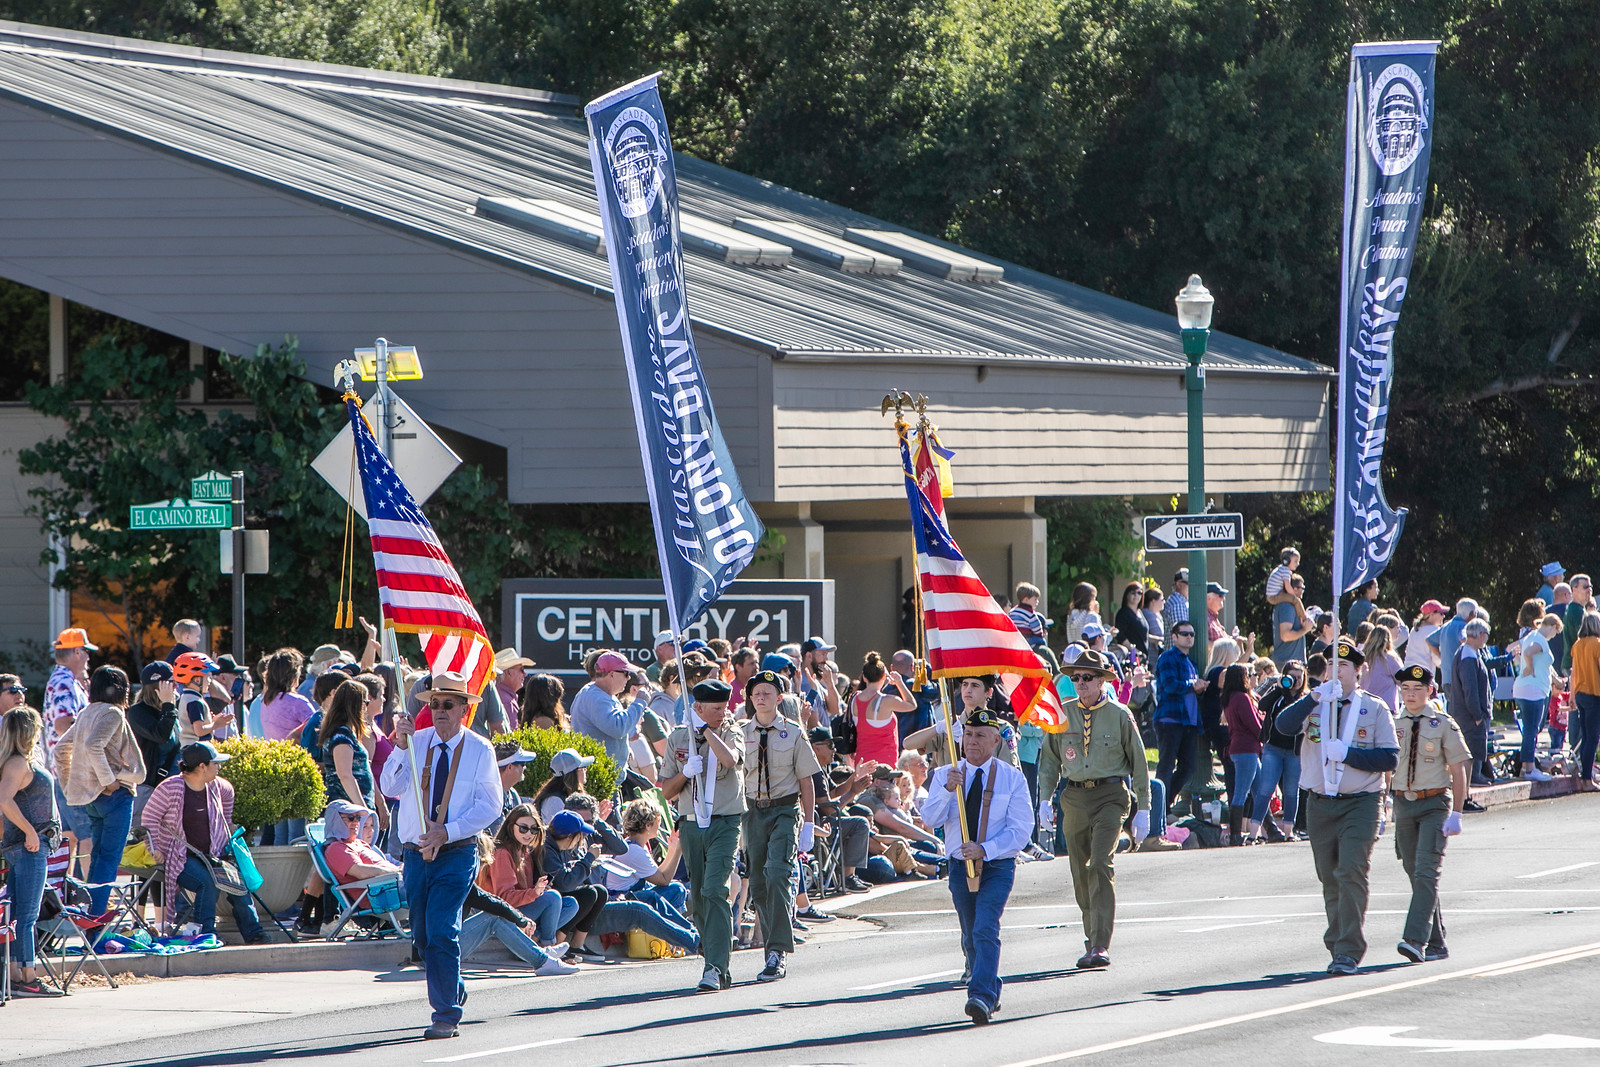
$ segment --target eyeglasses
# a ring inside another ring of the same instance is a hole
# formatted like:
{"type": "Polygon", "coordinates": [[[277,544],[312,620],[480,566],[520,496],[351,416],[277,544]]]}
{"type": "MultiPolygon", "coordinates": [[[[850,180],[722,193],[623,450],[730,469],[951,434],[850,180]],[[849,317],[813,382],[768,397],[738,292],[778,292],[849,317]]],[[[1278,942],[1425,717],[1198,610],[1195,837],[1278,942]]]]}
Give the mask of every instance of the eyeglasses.
{"type": "Polygon", "coordinates": [[[341,813],[340,818],[347,823],[359,823],[363,817],[361,815],[348,813],[341,813]]]}
{"type": "Polygon", "coordinates": [[[1068,677],[1076,684],[1091,683],[1097,680],[1099,676],[1092,674],[1075,674],[1068,677]]]}
{"type": "Polygon", "coordinates": [[[4,688],[3,692],[21,695],[25,695],[28,691],[25,686],[15,685],[4,688]]]}
{"type": "Polygon", "coordinates": [[[514,826],[515,832],[522,834],[532,835],[538,831],[538,826],[534,824],[523,823],[519,823],[514,826]]]}
{"type": "Polygon", "coordinates": [[[429,704],[430,709],[435,710],[453,710],[459,706],[458,702],[452,699],[430,699],[429,704]]]}

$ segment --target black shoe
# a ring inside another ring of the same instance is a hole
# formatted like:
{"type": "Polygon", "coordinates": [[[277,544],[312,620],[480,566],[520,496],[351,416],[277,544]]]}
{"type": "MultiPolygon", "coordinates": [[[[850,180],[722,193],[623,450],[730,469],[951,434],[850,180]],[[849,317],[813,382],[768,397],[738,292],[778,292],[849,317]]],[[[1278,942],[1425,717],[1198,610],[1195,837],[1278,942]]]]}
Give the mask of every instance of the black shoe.
{"type": "Polygon", "coordinates": [[[458,1007],[464,1007],[468,1001],[469,994],[464,985],[459,989],[458,1000],[458,1007]]]}
{"type": "Polygon", "coordinates": [[[423,1038],[429,1040],[434,1040],[454,1038],[458,1036],[459,1032],[455,1027],[441,1027],[435,1024],[424,1031],[423,1038]]]}
{"type": "Polygon", "coordinates": [[[1110,966],[1110,961],[1107,949],[1103,948],[1096,948],[1088,956],[1088,962],[1087,967],[1094,969],[1102,969],[1110,966]]]}
{"type": "Polygon", "coordinates": [[[1449,952],[1447,948],[1443,946],[1430,946],[1425,949],[1424,957],[1426,962],[1431,962],[1449,959],[1449,952]]]}
{"type": "Polygon", "coordinates": [[[1481,813],[1486,811],[1486,807],[1482,804],[1473,799],[1469,798],[1463,802],[1463,811],[1469,813],[1481,813]]]}
{"type": "Polygon", "coordinates": [[[858,893],[870,891],[871,885],[855,875],[851,875],[845,878],[843,885],[845,892],[852,893],[858,893]]]}
{"type": "Polygon", "coordinates": [[[796,912],[796,917],[812,924],[828,923],[834,921],[838,917],[833,915],[819,911],[814,904],[804,909],[796,912]]]}
{"type": "Polygon", "coordinates": [[[1353,975],[1358,973],[1358,966],[1355,960],[1343,955],[1333,957],[1325,972],[1331,975],[1353,975]]]}
{"type": "Polygon", "coordinates": [[[1425,946],[1402,939],[1396,946],[1398,954],[1413,963],[1421,963],[1425,961],[1426,954],[1425,946]]]}
{"type": "Polygon", "coordinates": [[[989,1024],[992,1010],[978,998],[974,997],[967,1000],[965,1007],[965,1011],[973,1023],[980,1026],[989,1024]]]}
{"type": "Polygon", "coordinates": [[[773,950],[766,953],[766,966],[757,977],[757,982],[769,982],[778,980],[786,977],[785,955],[782,951],[773,950]]]}
{"type": "Polygon", "coordinates": [[[243,944],[252,946],[269,943],[271,938],[264,930],[253,937],[246,940],[243,944]]]}

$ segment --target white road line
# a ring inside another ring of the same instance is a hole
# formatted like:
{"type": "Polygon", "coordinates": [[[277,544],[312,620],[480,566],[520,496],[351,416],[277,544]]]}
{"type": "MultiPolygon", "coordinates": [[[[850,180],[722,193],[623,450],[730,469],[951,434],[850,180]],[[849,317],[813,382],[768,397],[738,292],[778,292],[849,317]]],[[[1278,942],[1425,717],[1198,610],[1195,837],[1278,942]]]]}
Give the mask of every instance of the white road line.
{"type": "Polygon", "coordinates": [[[1600,943],[1592,943],[1457,971],[1435,974],[1415,979],[1292,1004],[1104,1043],[1004,1065],[1004,1067],[1034,1067],[1157,1042],[1188,1035],[1390,993],[1523,964],[1555,963],[1591,950],[1600,953],[1600,943]]]}
{"type": "MultiPolygon", "coordinates": [[[[1321,893],[1223,897],[1168,901],[1118,901],[1118,908],[1155,907],[1183,904],[1219,904],[1267,900],[1321,899],[1321,893]]],[[[1488,895],[1547,893],[1600,893],[1600,889],[1563,887],[1541,888],[1522,888],[1474,889],[1441,890],[1441,898],[1463,898],[1488,895]]],[[[855,913],[849,917],[867,919],[888,919],[911,916],[954,915],[954,908],[855,913]]],[[[1041,905],[1007,905],[1006,913],[1035,911],[1076,910],[1076,903],[1041,905]]],[[[1370,898],[1389,897],[1410,898],[1411,893],[1407,891],[1374,891],[1369,894],[1370,898]]],[[[1518,878],[1532,878],[1542,875],[1525,875],[1518,878]]],[[[1577,868],[1560,868],[1560,872],[1577,868]]],[[[1559,873],[1548,871],[1541,874],[1559,873]]]]}
{"type": "Polygon", "coordinates": [[[1517,973],[1556,963],[1560,963],[1592,956],[1600,955],[1600,950],[1575,952],[1565,956],[1507,967],[1496,970],[1482,972],[1474,977],[1493,977],[1517,973]]]}
{"type": "Polygon", "coordinates": [[[1185,930],[1179,932],[1186,933],[1200,933],[1220,930],[1276,924],[1287,920],[1281,918],[1252,922],[1232,923],[1185,930]]]}
{"type": "Polygon", "coordinates": [[[929,980],[961,974],[963,970],[958,968],[903,978],[899,978],[877,983],[855,987],[850,987],[848,991],[869,991],[893,987],[908,986],[929,980]]]}
{"type": "Polygon", "coordinates": [[[426,1063],[453,1063],[539,1048],[577,1041],[582,1039],[577,1037],[565,1037],[489,1050],[424,1061],[426,1063]]]}
{"type": "Polygon", "coordinates": [[[1533,879],[1577,870],[1600,864],[1600,861],[1589,861],[1538,872],[1517,876],[1518,879],[1533,879]]]}

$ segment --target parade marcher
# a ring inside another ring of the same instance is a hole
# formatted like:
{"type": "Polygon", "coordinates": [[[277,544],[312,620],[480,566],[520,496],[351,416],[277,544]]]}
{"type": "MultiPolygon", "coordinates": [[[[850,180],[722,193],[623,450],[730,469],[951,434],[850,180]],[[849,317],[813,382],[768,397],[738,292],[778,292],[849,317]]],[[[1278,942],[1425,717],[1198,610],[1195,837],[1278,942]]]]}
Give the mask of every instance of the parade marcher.
{"type": "Polygon", "coordinates": [[[677,803],[679,839],[689,874],[695,925],[700,933],[705,969],[697,988],[700,992],[731,988],[730,960],[734,927],[728,888],[739,843],[740,822],[745,810],[743,766],[745,759],[742,729],[726,713],[731,687],[717,679],[708,679],[693,686],[694,710],[703,724],[695,729],[687,724],[675,728],[668,737],[660,774],[660,787],[665,797],[677,803]],[[711,808],[703,826],[696,817],[695,806],[709,784],[711,808]]]}
{"type": "Polygon", "coordinates": [[[1115,666],[1105,654],[1088,649],[1066,668],[1079,696],[1065,708],[1066,729],[1045,735],[1039,760],[1040,820],[1059,817],[1065,838],[1075,896],[1083,918],[1086,953],[1076,962],[1079,968],[1107,967],[1115,912],[1114,858],[1122,826],[1130,811],[1129,779],[1139,806],[1133,816],[1133,841],[1142,842],[1149,832],[1149,777],[1144,745],[1130,709],[1112,699],[1102,683],[1117,680],[1115,666]]]}
{"type": "Polygon", "coordinates": [[[998,757],[1003,720],[991,710],[980,708],[967,715],[961,741],[963,758],[958,764],[934,769],[921,813],[929,825],[943,826],[945,842],[950,842],[949,884],[961,931],[963,953],[966,957],[968,998],[964,1010],[975,1024],[985,1025],[1000,1008],[1002,985],[999,975],[1000,921],[1015,879],[1015,857],[1030,844],[1035,826],[1027,782],[1020,771],[998,757]],[[969,888],[967,859],[980,863],[978,889],[974,892],[969,888]],[[964,807],[969,840],[962,842],[961,815],[964,807]]]}
{"type": "Polygon", "coordinates": [[[1398,750],[1393,715],[1382,701],[1357,687],[1359,672],[1364,663],[1362,653],[1350,638],[1342,635],[1337,645],[1336,679],[1279,712],[1276,729],[1291,736],[1304,728],[1301,757],[1304,784],[1311,786],[1307,804],[1307,824],[1316,872],[1322,884],[1328,926],[1323,939],[1332,959],[1326,971],[1331,974],[1355,974],[1367,945],[1362,929],[1367,903],[1371,852],[1378,835],[1383,774],[1396,769],[1398,750]],[[1343,766],[1336,795],[1323,793],[1324,759],[1343,766]],[[1324,729],[1322,701],[1330,698],[1338,702],[1334,721],[1324,729]]]}
{"type": "Polygon", "coordinates": [[[1390,787],[1394,802],[1395,847],[1413,889],[1401,942],[1396,947],[1400,955],[1414,962],[1446,959],[1445,930],[1438,903],[1438,880],[1447,838],[1461,833],[1461,815],[1468,790],[1468,770],[1473,758],[1459,727],[1434,698],[1433,674],[1425,667],[1413,665],[1396,672],[1401,710],[1394,720],[1399,756],[1390,787]]]}
{"type": "Polygon", "coordinates": [[[385,761],[379,786],[384,795],[398,798],[396,828],[403,847],[404,887],[411,917],[413,941],[423,957],[432,1017],[425,1039],[455,1038],[466,991],[461,981],[459,935],[462,909],[478,868],[475,838],[499,816],[503,796],[493,750],[488,741],[462,725],[478,695],[469,693],[465,676],[454,672],[434,674],[431,688],[424,693],[434,724],[418,731],[409,715],[397,715],[394,739],[398,749],[385,761]],[[416,758],[420,779],[414,787],[412,760],[416,758]],[[426,819],[420,810],[427,804],[426,819]]]}
{"type": "Polygon", "coordinates": [[[749,880],[749,898],[753,902],[765,943],[765,965],[757,981],[768,982],[786,977],[785,958],[795,950],[791,917],[798,851],[810,852],[814,845],[815,792],[813,775],[822,770],[799,722],[781,715],[780,702],[787,685],[773,672],[759,672],[747,682],[743,728],[746,811],[742,828],[749,880]]]}

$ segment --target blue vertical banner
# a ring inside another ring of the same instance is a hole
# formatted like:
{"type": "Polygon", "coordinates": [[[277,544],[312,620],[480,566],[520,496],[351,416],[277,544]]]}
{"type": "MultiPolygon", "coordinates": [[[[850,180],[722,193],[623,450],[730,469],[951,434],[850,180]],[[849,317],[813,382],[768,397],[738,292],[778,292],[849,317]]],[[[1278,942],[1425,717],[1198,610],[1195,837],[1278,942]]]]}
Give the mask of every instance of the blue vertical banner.
{"type": "Polygon", "coordinates": [[[1390,509],[1382,490],[1381,470],[1392,378],[1395,333],[1408,286],[1426,193],[1434,117],[1434,72],[1438,42],[1359,43],[1353,47],[1347,109],[1341,285],[1338,423],[1333,549],[1334,599],[1380,574],[1392,558],[1407,512],[1390,509]]]}
{"type": "Polygon", "coordinates": [[[694,343],[685,294],[674,161],[655,74],[609,93],[585,106],[591,159],[603,226],[670,622],[675,634],[690,626],[752,559],[765,530],[746,499],[718,423],[694,343]]]}

